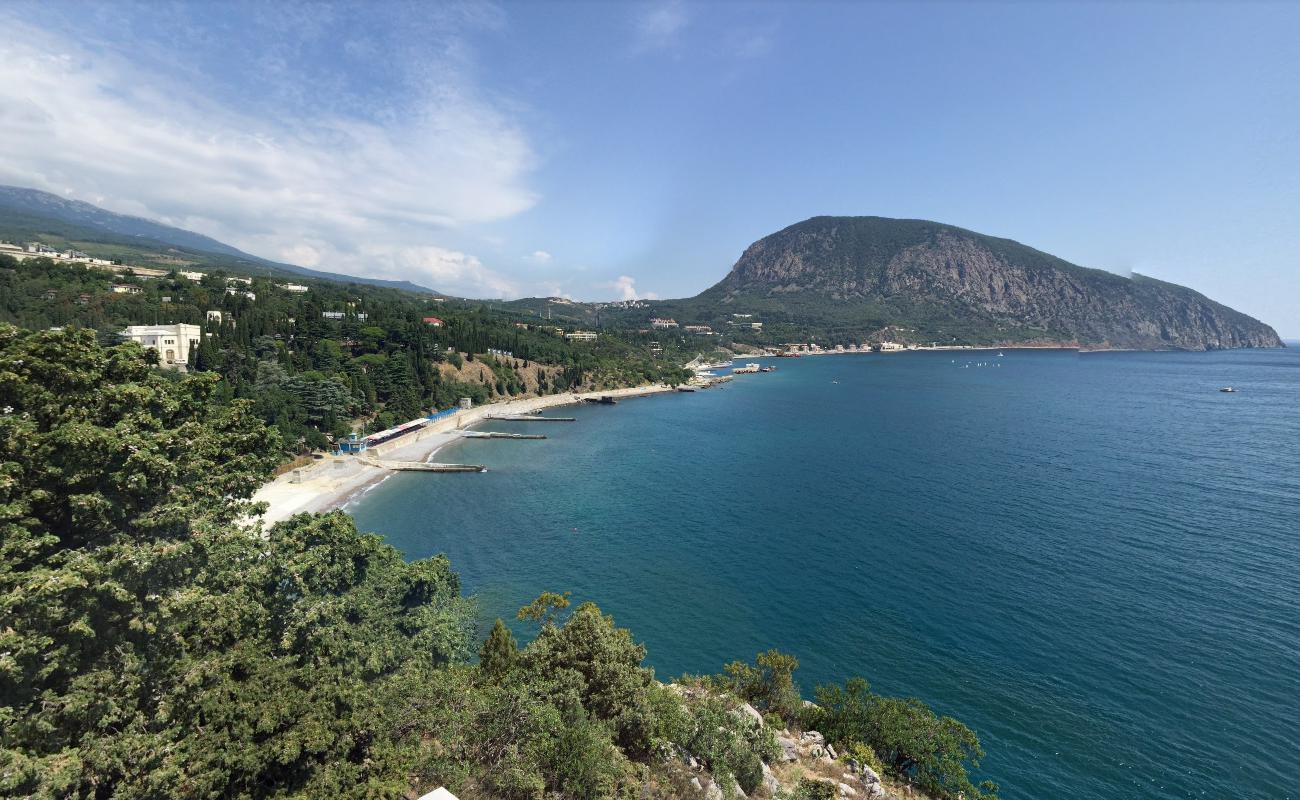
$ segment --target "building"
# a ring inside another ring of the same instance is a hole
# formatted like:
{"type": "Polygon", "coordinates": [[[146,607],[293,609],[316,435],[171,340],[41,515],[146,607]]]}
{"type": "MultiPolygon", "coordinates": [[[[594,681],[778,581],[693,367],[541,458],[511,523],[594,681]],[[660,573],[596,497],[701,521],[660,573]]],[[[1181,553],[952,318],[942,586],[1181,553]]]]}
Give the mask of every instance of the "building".
{"type": "Polygon", "coordinates": [[[431,317],[423,317],[422,321],[426,325],[434,327],[441,327],[444,323],[440,318],[429,316],[431,317]]]}
{"type": "Polygon", "coordinates": [[[223,321],[223,312],[219,310],[208,310],[206,313],[206,321],[221,324],[223,321]]]}
{"type": "Polygon", "coordinates": [[[156,350],[159,354],[160,365],[167,368],[185,369],[192,351],[197,350],[201,339],[201,328],[197,325],[180,323],[172,325],[140,326],[130,326],[119,334],[128,340],[136,342],[147,348],[156,350]]]}
{"type": "Polygon", "coordinates": [[[682,328],[688,333],[700,335],[710,335],[713,333],[711,327],[706,325],[687,325],[682,328]]]}
{"type": "Polygon", "coordinates": [[[285,284],[279,285],[279,288],[291,293],[305,293],[309,291],[309,287],[305,285],[295,284],[289,283],[291,284],[285,284]]]}
{"type": "Polygon", "coordinates": [[[565,338],[570,341],[595,341],[598,337],[598,333],[587,331],[577,331],[565,334],[565,338]]]}
{"type": "Polygon", "coordinates": [[[57,297],[57,293],[54,289],[50,289],[45,291],[42,296],[44,300],[49,301],[54,301],[57,297]]]}
{"type": "Polygon", "coordinates": [[[193,282],[198,282],[202,280],[205,273],[193,271],[179,271],[177,275],[193,282]]]}
{"type": "Polygon", "coordinates": [[[650,321],[652,328],[657,329],[663,329],[678,328],[678,323],[672,319],[651,318],[650,321]]]}
{"type": "Polygon", "coordinates": [[[245,297],[251,301],[256,301],[256,294],[251,291],[247,291],[228,286],[225,291],[228,295],[236,296],[236,295],[245,297]]]}
{"type": "Polygon", "coordinates": [[[321,313],[323,318],[333,320],[342,320],[346,317],[345,312],[337,311],[325,311],[321,313]]]}
{"type": "Polygon", "coordinates": [[[143,290],[141,287],[129,284],[114,284],[112,287],[112,292],[116,294],[128,294],[137,295],[142,294],[143,290]]]}

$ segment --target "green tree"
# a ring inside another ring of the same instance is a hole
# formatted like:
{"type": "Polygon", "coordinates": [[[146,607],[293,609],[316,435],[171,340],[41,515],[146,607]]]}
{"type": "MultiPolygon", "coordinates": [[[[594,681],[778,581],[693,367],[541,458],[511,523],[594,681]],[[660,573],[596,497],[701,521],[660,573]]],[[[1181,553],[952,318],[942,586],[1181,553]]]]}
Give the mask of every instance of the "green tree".
{"type": "Polygon", "coordinates": [[[517,644],[511,632],[502,620],[498,618],[479,653],[479,667],[485,674],[498,679],[510,671],[514,664],[518,654],[517,644]]]}

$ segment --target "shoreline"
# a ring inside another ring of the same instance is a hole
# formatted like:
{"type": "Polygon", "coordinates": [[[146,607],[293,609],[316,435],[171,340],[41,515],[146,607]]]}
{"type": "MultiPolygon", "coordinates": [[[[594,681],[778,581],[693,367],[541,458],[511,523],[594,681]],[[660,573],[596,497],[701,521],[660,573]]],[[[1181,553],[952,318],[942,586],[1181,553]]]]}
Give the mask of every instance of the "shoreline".
{"type": "MultiPolygon", "coordinates": [[[[259,522],[270,525],[300,513],[320,513],[338,509],[372,489],[393,474],[393,470],[360,462],[355,456],[326,455],[309,466],[290,471],[261,485],[251,498],[252,502],[265,502],[268,508],[260,515],[249,518],[250,525],[259,522]]],[[[582,393],[572,392],[486,404],[435,421],[409,436],[385,443],[368,452],[376,460],[429,462],[442,449],[463,439],[461,431],[488,421],[489,415],[531,413],[546,409],[578,404],[589,398],[610,397],[621,399],[675,392],[675,388],[662,384],[652,384],[635,387],[582,393]]]]}

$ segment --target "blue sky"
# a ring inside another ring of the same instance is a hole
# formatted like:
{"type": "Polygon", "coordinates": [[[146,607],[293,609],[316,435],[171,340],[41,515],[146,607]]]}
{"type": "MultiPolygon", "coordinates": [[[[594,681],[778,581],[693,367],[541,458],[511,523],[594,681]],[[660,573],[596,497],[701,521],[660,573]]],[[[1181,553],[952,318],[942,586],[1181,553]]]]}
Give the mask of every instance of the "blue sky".
{"type": "Polygon", "coordinates": [[[0,182],[33,186],[198,230],[261,255],[327,269],[409,279],[449,292],[478,296],[561,294],[581,299],[691,295],[720,279],[749,242],[818,213],[931,218],[1022,241],[1080,264],[1183,282],[1300,338],[1300,4],[1031,4],[530,3],[514,4],[10,3],[0,9],[0,182]]]}

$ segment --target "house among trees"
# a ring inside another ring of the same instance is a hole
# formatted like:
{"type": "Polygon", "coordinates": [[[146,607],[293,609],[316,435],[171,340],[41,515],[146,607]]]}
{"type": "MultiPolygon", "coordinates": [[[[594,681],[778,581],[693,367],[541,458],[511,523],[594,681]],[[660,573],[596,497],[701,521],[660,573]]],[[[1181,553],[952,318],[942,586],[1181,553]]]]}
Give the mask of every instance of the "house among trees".
{"type": "Polygon", "coordinates": [[[158,352],[160,366],[184,370],[189,362],[190,353],[198,349],[202,337],[200,325],[179,323],[173,325],[129,326],[120,333],[122,337],[158,352]]]}
{"type": "Polygon", "coordinates": [[[444,325],[443,320],[437,317],[428,316],[430,317],[423,317],[423,324],[434,327],[440,327],[444,325]]]}

